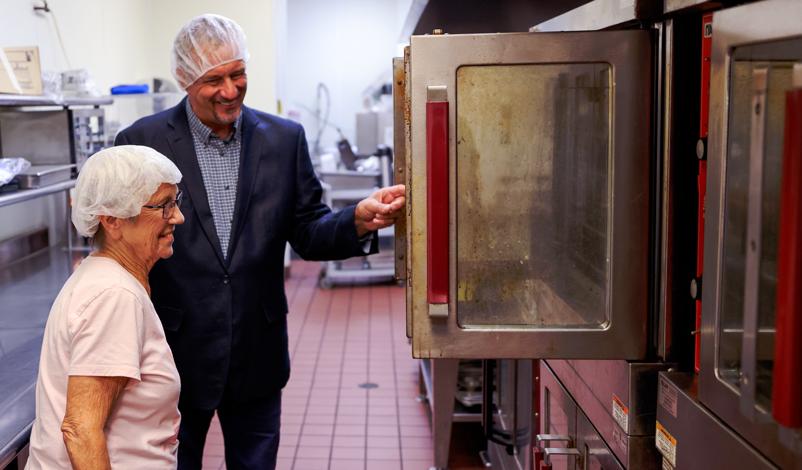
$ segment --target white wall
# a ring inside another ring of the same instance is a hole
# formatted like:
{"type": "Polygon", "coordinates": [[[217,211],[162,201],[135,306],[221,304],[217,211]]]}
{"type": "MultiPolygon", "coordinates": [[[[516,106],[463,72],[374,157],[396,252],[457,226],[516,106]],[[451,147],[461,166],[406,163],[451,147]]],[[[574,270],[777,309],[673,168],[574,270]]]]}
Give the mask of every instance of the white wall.
{"type": "Polygon", "coordinates": [[[275,44],[272,25],[272,0],[229,0],[225,2],[206,0],[48,0],[53,14],[34,13],[32,6],[41,2],[34,0],[0,0],[0,46],[39,45],[43,70],[62,71],[69,67],[57,39],[55,22],[60,30],[70,68],[88,68],[102,94],[108,94],[111,86],[156,77],[172,79],[169,66],[172,41],[180,27],[194,16],[203,13],[215,13],[227,16],[238,22],[246,32],[251,55],[247,104],[271,112],[275,111],[275,44]]]}
{"type": "MultiPolygon", "coordinates": [[[[251,57],[248,68],[249,86],[246,104],[272,113],[276,109],[275,86],[275,44],[273,30],[272,0],[228,0],[224,2],[207,0],[48,0],[53,15],[33,12],[33,5],[42,3],[35,0],[0,0],[0,47],[38,45],[43,70],[60,72],[69,68],[85,68],[91,73],[101,94],[108,94],[111,86],[156,77],[172,79],[169,66],[172,41],[179,28],[195,15],[203,13],[218,13],[232,18],[242,26],[247,35],[251,57]],[[67,59],[62,52],[56,32],[55,22],[60,30],[67,59]]],[[[58,216],[63,210],[58,195],[14,206],[0,208],[0,240],[44,226],[51,226],[51,236],[61,233],[52,229],[63,226],[58,216]]]]}
{"type": "MultiPolygon", "coordinates": [[[[324,82],[331,92],[330,122],[341,129],[351,143],[355,143],[355,114],[363,109],[362,91],[382,77],[391,80],[392,59],[396,54],[399,37],[411,0],[287,0],[287,26],[286,51],[278,68],[280,99],[286,111],[292,116],[298,116],[304,125],[311,148],[317,131],[314,116],[304,108],[315,109],[317,83],[324,82]]],[[[335,130],[326,129],[321,140],[322,147],[332,146],[338,138],[335,130]]]]}
{"type": "MultiPolygon", "coordinates": [[[[275,89],[277,101],[281,102],[286,93],[287,74],[286,73],[287,44],[288,36],[287,32],[288,24],[287,13],[289,0],[272,0],[272,4],[273,22],[272,26],[275,45],[274,67],[275,73],[275,89]]],[[[277,112],[284,113],[286,109],[279,109],[277,112]]],[[[282,107],[286,104],[282,102],[282,107]]]]}
{"type": "Polygon", "coordinates": [[[112,2],[100,0],[48,0],[53,14],[34,13],[32,6],[41,3],[30,0],[3,0],[2,13],[0,17],[0,46],[38,46],[43,70],[60,72],[69,68],[85,68],[89,70],[102,93],[107,94],[111,85],[148,76],[149,68],[149,20],[151,0],[116,0],[112,2]],[[62,52],[56,31],[56,23],[63,39],[67,59],[62,52]]]}

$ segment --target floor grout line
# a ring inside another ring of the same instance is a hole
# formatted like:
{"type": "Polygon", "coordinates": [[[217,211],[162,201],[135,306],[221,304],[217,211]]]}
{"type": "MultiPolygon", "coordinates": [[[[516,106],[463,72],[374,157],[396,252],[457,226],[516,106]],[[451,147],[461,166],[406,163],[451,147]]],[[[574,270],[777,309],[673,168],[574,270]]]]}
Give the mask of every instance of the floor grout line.
{"type": "Polygon", "coordinates": [[[340,363],[338,383],[337,382],[336,404],[334,414],[334,420],[330,442],[329,451],[328,467],[330,470],[333,457],[334,445],[334,440],[336,435],[337,419],[339,415],[339,405],[342,388],[343,378],[343,365],[345,361],[346,347],[347,346],[349,333],[348,324],[350,320],[351,310],[351,303],[353,299],[353,287],[349,286],[347,307],[345,315],[345,322],[346,328],[342,340],[342,350],[340,363]]]}
{"type": "MultiPolygon", "coordinates": [[[[371,361],[372,357],[371,352],[372,341],[371,343],[372,322],[373,316],[371,315],[372,309],[372,294],[373,290],[372,289],[368,291],[367,326],[367,348],[366,355],[367,359],[366,364],[366,382],[372,382],[371,371],[371,361]]],[[[365,404],[365,422],[364,455],[363,469],[367,470],[368,454],[368,434],[370,418],[370,402],[371,396],[370,389],[367,389],[365,404]]]]}
{"type": "MultiPolygon", "coordinates": [[[[310,395],[306,397],[306,404],[304,408],[303,418],[298,431],[298,442],[293,453],[291,468],[294,469],[298,454],[298,450],[300,447],[300,441],[303,434],[303,430],[306,424],[306,418],[311,400],[311,391],[314,387],[316,371],[320,356],[320,340],[319,342],[316,357],[312,372],[312,378],[310,386],[310,395]]],[[[313,289],[314,294],[312,299],[308,304],[301,331],[299,331],[296,349],[300,346],[302,336],[308,320],[310,316],[314,316],[315,312],[311,311],[315,298],[321,293],[320,289],[313,289]]],[[[327,306],[324,311],[328,312],[331,307],[333,296],[328,292],[327,306]]],[[[321,339],[325,334],[326,326],[328,322],[329,315],[326,315],[321,333],[321,339]]]]}
{"type": "MultiPolygon", "coordinates": [[[[401,422],[400,399],[400,394],[398,390],[398,372],[395,348],[394,342],[391,352],[391,357],[395,395],[395,400],[397,421],[398,441],[400,468],[404,470],[404,466],[403,443],[401,435],[401,422]]],[[[391,338],[395,338],[394,318],[395,312],[390,289],[385,288],[388,302],[388,318],[391,338]]]]}

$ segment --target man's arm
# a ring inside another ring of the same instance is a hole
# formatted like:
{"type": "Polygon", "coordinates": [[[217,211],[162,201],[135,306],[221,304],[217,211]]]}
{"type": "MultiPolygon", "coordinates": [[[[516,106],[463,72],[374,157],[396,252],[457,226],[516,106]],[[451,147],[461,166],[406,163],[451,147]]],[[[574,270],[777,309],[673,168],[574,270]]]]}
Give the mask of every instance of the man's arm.
{"type": "Polygon", "coordinates": [[[128,377],[69,376],[67,390],[66,412],[61,426],[64,442],[72,465],[75,470],[106,470],[111,468],[104,430],[105,425],[113,405],[128,382],[128,377]]]}

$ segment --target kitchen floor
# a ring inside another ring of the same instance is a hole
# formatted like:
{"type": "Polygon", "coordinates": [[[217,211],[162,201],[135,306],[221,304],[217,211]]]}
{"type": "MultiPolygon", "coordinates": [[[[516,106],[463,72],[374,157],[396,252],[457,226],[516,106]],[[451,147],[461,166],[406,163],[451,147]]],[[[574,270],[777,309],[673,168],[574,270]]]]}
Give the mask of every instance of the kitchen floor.
{"type": "MultiPolygon", "coordinates": [[[[316,286],[321,263],[294,261],[286,285],[290,313],[288,318],[292,374],[283,396],[281,442],[278,457],[278,470],[427,470],[432,464],[432,443],[427,404],[418,402],[418,362],[411,357],[411,349],[405,334],[405,290],[393,284],[366,286],[340,286],[330,289],[321,289],[316,286]]],[[[478,455],[481,445],[480,429],[473,425],[461,425],[453,433],[450,470],[470,470],[482,468],[478,455]]],[[[204,455],[204,469],[225,469],[223,441],[219,423],[215,418],[209,434],[204,455]]]]}

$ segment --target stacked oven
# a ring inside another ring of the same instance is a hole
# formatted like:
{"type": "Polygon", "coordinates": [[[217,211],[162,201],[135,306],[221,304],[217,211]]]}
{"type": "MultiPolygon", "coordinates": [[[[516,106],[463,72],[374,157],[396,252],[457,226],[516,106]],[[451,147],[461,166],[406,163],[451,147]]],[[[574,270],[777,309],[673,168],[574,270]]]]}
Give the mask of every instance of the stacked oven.
{"type": "Polygon", "coordinates": [[[434,359],[486,358],[484,420],[494,466],[519,469],[802,468],[802,142],[802,0],[715,2],[696,0],[598,0],[535,27],[530,33],[413,36],[403,60],[396,60],[396,172],[408,187],[407,223],[396,244],[402,273],[407,279],[407,323],[414,357],[434,359]]]}

